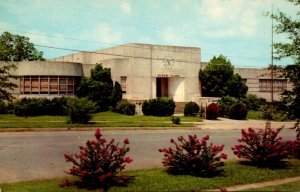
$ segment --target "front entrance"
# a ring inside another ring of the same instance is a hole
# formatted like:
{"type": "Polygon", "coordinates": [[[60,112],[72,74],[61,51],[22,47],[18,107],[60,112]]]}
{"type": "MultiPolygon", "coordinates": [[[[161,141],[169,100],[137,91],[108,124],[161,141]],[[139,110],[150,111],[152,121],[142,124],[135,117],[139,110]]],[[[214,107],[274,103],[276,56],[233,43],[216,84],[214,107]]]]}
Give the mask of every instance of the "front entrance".
{"type": "Polygon", "coordinates": [[[156,78],[156,96],[159,97],[168,97],[168,78],[156,78]]]}

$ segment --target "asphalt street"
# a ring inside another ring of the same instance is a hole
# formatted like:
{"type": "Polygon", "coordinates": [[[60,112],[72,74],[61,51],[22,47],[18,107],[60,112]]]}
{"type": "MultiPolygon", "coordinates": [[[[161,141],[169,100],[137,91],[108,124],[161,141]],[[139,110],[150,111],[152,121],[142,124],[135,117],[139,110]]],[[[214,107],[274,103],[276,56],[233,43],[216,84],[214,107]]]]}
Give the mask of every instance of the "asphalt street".
{"type": "MultiPolygon", "coordinates": [[[[66,163],[64,157],[64,153],[75,153],[79,151],[78,146],[84,145],[86,141],[94,139],[94,131],[60,131],[58,132],[4,132],[0,133],[0,183],[23,181],[37,179],[60,177],[66,176],[63,170],[67,170],[71,165],[66,163]]],[[[181,135],[186,136],[190,134],[197,134],[199,138],[209,133],[211,142],[218,145],[225,144],[224,152],[229,155],[229,159],[234,157],[231,152],[230,147],[237,143],[236,139],[240,137],[240,129],[197,129],[195,130],[189,129],[184,130],[179,128],[170,130],[155,130],[151,131],[147,130],[103,131],[103,134],[106,139],[114,138],[122,143],[125,138],[129,139],[130,154],[127,154],[135,160],[127,166],[127,170],[157,167],[161,167],[162,154],[157,151],[160,148],[172,146],[169,142],[170,138],[176,138],[181,135]]],[[[295,135],[295,130],[285,129],[280,134],[286,139],[294,139],[295,135]]]]}

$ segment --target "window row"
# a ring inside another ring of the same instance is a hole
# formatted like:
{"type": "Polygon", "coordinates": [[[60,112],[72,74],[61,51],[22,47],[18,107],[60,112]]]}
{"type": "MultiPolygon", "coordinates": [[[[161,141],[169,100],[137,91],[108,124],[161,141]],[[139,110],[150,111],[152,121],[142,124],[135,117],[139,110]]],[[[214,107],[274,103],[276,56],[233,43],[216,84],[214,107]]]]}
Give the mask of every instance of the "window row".
{"type": "Polygon", "coordinates": [[[23,94],[74,94],[75,89],[75,85],[78,80],[78,77],[60,76],[25,76],[20,78],[20,93],[23,94]]]}
{"type": "MultiPolygon", "coordinates": [[[[285,79],[274,79],[273,82],[273,92],[285,92],[283,91],[287,90],[287,80],[285,79]]],[[[270,79],[260,79],[259,82],[259,91],[262,92],[271,92],[272,82],[272,80],[270,79]]]]}

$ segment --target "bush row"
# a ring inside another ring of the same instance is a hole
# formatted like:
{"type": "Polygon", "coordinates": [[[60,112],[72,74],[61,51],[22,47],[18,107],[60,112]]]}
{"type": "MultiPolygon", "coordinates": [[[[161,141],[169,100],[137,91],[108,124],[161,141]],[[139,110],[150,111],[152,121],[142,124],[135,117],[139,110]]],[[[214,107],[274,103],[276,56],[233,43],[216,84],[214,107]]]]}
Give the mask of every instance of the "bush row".
{"type": "Polygon", "coordinates": [[[65,109],[67,102],[67,98],[63,97],[59,97],[59,98],[48,99],[44,98],[23,98],[19,100],[14,103],[14,114],[17,116],[29,116],[50,115],[66,115],[66,113],[65,109]]]}
{"type": "MultiPolygon", "coordinates": [[[[79,177],[78,181],[74,183],[82,187],[90,189],[101,188],[107,191],[109,187],[117,185],[126,186],[133,179],[132,177],[120,175],[125,166],[134,160],[125,154],[129,151],[129,140],[126,138],[121,144],[113,139],[107,141],[102,135],[98,128],[95,133],[96,140],[91,141],[87,141],[85,146],[79,146],[80,153],[76,154],[65,154],[65,160],[74,164],[67,172],[68,174],[79,177]]],[[[172,138],[170,142],[173,147],[159,149],[159,152],[163,153],[162,163],[170,174],[185,174],[203,177],[213,177],[218,175],[224,171],[220,168],[224,165],[223,159],[227,159],[227,154],[223,153],[224,145],[215,145],[208,142],[210,135],[205,135],[200,139],[195,135],[189,135],[187,139],[180,135],[176,140],[172,138]]],[[[259,129],[256,131],[251,128],[241,131],[242,137],[237,140],[241,143],[232,147],[233,153],[239,158],[243,158],[247,159],[254,165],[260,167],[267,167],[280,165],[282,159],[287,158],[289,155],[294,154],[299,141],[299,136],[296,141],[284,141],[278,135],[281,129],[275,130],[267,127],[264,129],[259,129]]],[[[68,181],[64,181],[63,186],[73,184],[68,181]]]]}

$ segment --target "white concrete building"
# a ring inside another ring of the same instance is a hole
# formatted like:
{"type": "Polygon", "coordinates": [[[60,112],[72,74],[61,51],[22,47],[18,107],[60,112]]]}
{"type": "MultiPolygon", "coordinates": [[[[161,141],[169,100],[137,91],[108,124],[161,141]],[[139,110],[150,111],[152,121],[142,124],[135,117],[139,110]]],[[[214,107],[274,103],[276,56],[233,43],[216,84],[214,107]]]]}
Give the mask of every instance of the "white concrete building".
{"type": "MultiPolygon", "coordinates": [[[[201,62],[201,52],[200,48],[143,44],[128,44],[91,52],[80,52],[46,61],[16,62],[17,70],[11,72],[20,77],[16,82],[19,87],[12,92],[16,98],[27,97],[44,97],[73,96],[77,85],[81,77],[90,75],[90,70],[95,67],[96,63],[101,63],[103,67],[111,68],[112,80],[120,82],[123,92],[123,98],[130,100],[136,103],[140,103],[145,100],[158,97],[172,97],[177,104],[192,101],[199,103],[205,100],[214,100],[217,98],[202,98],[198,74],[199,70],[205,68],[208,62],[201,62]]],[[[261,69],[235,68],[235,72],[240,74],[249,88],[248,93],[271,100],[271,79],[269,70],[261,69]]],[[[292,88],[291,84],[285,79],[274,75],[273,84],[273,94],[274,100],[280,100],[281,93],[285,90],[292,88]]],[[[1,62],[0,65],[5,65],[5,62],[1,62]]]]}

